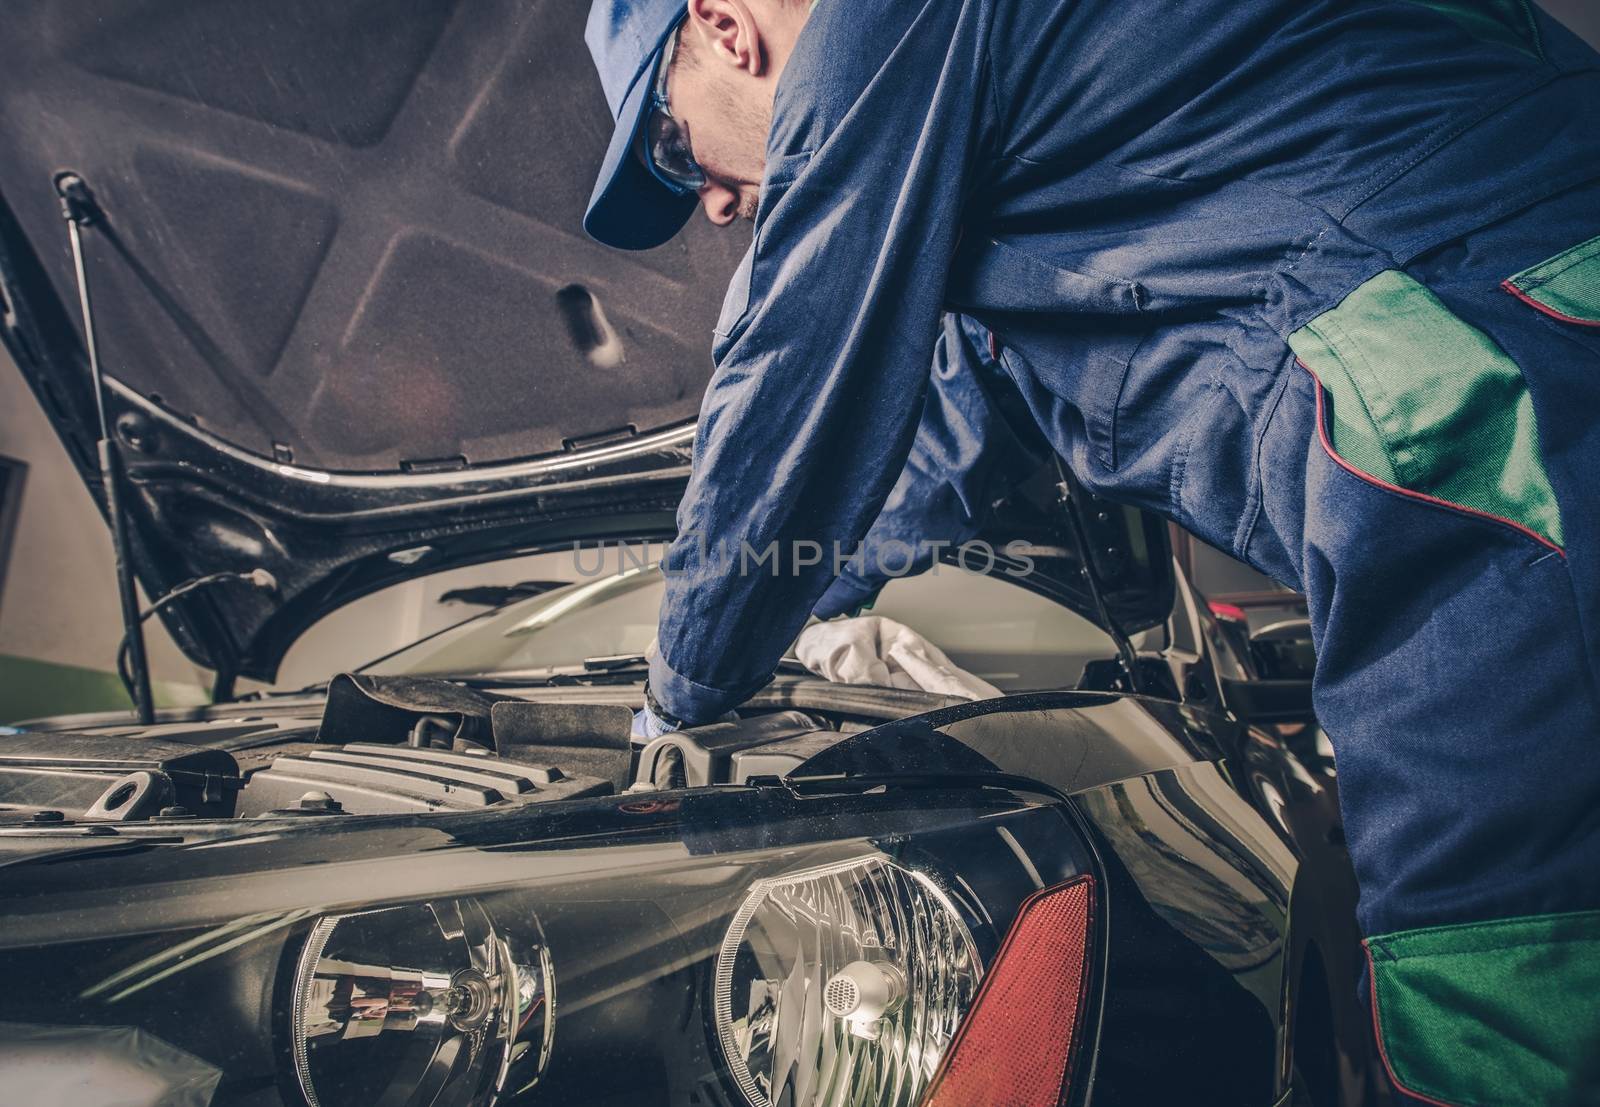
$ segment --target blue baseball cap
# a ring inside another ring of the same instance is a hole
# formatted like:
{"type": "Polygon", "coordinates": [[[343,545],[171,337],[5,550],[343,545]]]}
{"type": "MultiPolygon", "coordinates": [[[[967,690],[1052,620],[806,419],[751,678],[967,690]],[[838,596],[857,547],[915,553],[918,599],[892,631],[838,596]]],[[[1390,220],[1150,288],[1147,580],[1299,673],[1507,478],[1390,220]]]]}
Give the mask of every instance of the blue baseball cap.
{"type": "Polygon", "coordinates": [[[694,193],[679,194],[664,185],[639,158],[639,134],[650,106],[653,78],[667,40],[687,14],[686,0],[594,0],[584,34],[615,121],[615,128],[584,217],[584,230],[597,241],[617,248],[637,250],[658,246],[674,236],[692,214],[698,202],[694,193]]]}

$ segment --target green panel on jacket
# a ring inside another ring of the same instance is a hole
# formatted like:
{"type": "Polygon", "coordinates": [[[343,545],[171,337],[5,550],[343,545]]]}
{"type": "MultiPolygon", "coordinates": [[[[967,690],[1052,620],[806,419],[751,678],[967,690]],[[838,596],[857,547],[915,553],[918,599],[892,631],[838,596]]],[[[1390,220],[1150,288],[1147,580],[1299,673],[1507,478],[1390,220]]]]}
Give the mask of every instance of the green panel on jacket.
{"type": "Polygon", "coordinates": [[[1600,326],[1600,235],[1510,277],[1504,284],[1508,290],[1553,317],[1581,325],[1600,326]]]}
{"type": "Polygon", "coordinates": [[[1520,369],[1488,335],[1453,314],[1431,291],[1407,274],[1390,269],[1366,281],[1336,306],[1291,335],[1288,342],[1300,360],[1318,376],[1333,406],[1327,429],[1334,449],[1348,464],[1385,483],[1519,525],[1560,547],[1563,538],[1560,510],[1543,463],[1532,400],[1520,369]]]}
{"type": "Polygon", "coordinates": [[[1495,1107],[1512,1104],[1600,1104],[1600,910],[1412,930],[1368,939],[1375,1004],[1384,1055],[1397,1081],[1409,1091],[1456,1107],[1495,1107]]]}
{"type": "Polygon", "coordinates": [[[1534,57],[1543,58],[1542,45],[1536,21],[1528,0],[1412,0],[1452,19],[1475,38],[1508,46],[1534,57]]]}

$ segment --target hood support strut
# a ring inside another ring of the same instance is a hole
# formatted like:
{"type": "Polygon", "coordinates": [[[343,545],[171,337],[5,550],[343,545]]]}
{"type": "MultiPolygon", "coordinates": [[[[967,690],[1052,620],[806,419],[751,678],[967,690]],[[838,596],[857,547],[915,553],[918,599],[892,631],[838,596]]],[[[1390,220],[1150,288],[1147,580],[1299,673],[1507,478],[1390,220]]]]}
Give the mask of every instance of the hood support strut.
{"type": "Polygon", "coordinates": [[[1053,462],[1058,480],[1056,487],[1059,505],[1066,515],[1070,531],[1081,565],[1081,573],[1104,628],[1112,638],[1118,651],[1118,659],[1128,691],[1137,694],[1143,693],[1138,657],[1129,637],[1112,614],[1105,598],[1105,591],[1093,558],[1093,549],[1080,514],[1080,486],[1058,455],[1053,455],[1053,462]]]}
{"type": "Polygon", "coordinates": [[[94,224],[101,214],[85,181],[76,173],[64,172],[53,178],[68,229],[98,420],[98,461],[112,537],[119,599],[129,662],[131,693],[140,725],[153,724],[153,704],[148,661],[129,551],[128,528],[121,495],[122,469],[119,449],[108,425],[104,383],[98,352],[80,228],[94,224]]]}

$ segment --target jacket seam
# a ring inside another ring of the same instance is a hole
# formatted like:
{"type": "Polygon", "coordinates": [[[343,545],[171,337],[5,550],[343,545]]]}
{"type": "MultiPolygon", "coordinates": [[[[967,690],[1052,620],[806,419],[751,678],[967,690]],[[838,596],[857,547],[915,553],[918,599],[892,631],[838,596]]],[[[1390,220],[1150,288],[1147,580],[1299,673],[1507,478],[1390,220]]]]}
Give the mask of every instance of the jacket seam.
{"type": "Polygon", "coordinates": [[[1507,86],[1507,95],[1476,111],[1442,125],[1430,133],[1415,150],[1391,160],[1366,178],[1357,187],[1356,198],[1337,213],[1336,218],[1341,224],[1366,203],[1461,136],[1493,116],[1565,75],[1563,71],[1547,67],[1537,73],[1507,86]]]}
{"type": "Polygon", "coordinates": [[[656,654],[663,669],[675,680],[687,685],[696,693],[703,693],[718,697],[732,697],[741,702],[746,699],[771,679],[770,675],[731,688],[722,688],[702,683],[687,676],[672,664],[662,651],[656,654]]]}
{"type": "Polygon", "coordinates": [[[1407,940],[1419,934],[1436,935],[1503,925],[1583,918],[1593,918],[1600,924],[1600,908],[1529,915],[1521,915],[1499,918],[1447,924],[1375,936],[1367,939],[1369,943],[1386,943],[1401,940],[1407,940]]]}
{"type": "Polygon", "coordinates": [[[1266,434],[1280,407],[1290,379],[1290,374],[1280,371],[1265,416],[1261,422],[1253,444],[1252,471],[1254,488],[1247,524],[1236,548],[1236,554],[1242,558],[1248,550],[1261,516],[1264,504],[1264,482],[1261,472],[1261,461],[1266,434]]]}
{"type": "MultiPolygon", "coordinates": [[[[985,236],[986,245],[1010,252],[1034,265],[1055,273],[1063,273],[1094,278],[1127,290],[1133,300],[1136,313],[1144,313],[1148,300],[1147,290],[1137,281],[1128,277],[1085,266],[1060,264],[1043,257],[1013,242],[1002,242],[991,236],[985,236]]],[[[1142,339],[1140,345],[1146,340],[1142,339]]]]}
{"type": "Polygon", "coordinates": [[[1397,966],[1401,963],[1431,959],[1470,956],[1475,954],[1501,952],[1539,946],[1600,945],[1600,938],[1573,937],[1554,939],[1532,939],[1476,946],[1466,949],[1421,953],[1398,953],[1385,948],[1383,961],[1397,966]]]}
{"type": "Polygon", "coordinates": [[[1519,6],[1526,20],[1536,57],[1541,63],[1550,64],[1546,53],[1542,31],[1538,22],[1538,17],[1531,0],[1520,0],[1519,6]]]}
{"type": "MultiPolygon", "coordinates": [[[[994,132],[998,143],[1003,132],[1003,125],[1010,107],[1008,100],[1004,99],[999,66],[995,62],[993,49],[995,8],[991,3],[984,29],[984,62],[988,78],[990,106],[994,116],[994,132]]],[[[990,160],[1000,160],[1006,156],[1003,151],[999,151],[997,157],[990,160]]]]}
{"type": "Polygon", "coordinates": [[[1588,328],[1600,327],[1600,318],[1590,319],[1569,315],[1550,306],[1508,280],[1500,282],[1502,289],[1547,319],[1588,328]]]}
{"type": "MultiPolygon", "coordinates": [[[[1168,500],[1175,507],[1180,518],[1187,520],[1193,518],[1183,504],[1183,489],[1188,460],[1193,441],[1198,434],[1199,424],[1197,420],[1189,420],[1190,424],[1182,438],[1175,453],[1169,480],[1168,500]]],[[[1220,383],[1213,379],[1213,387],[1220,387],[1220,383]]]]}
{"type": "MultiPolygon", "coordinates": [[[[1096,417],[1103,420],[1106,425],[1106,449],[1095,449],[1108,472],[1116,472],[1120,463],[1120,452],[1118,448],[1119,424],[1123,396],[1132,373],[1135,360],[1156,332],[1151,330],[1134,346],[1125,359],[1111,359],[1112,363],[1119,367],[1118,381],[1108,411],[1094,413],[1096,417]]],[[[1139,308],[1139,286],[1132,285],[1136,309],[1139,308]]]]}
{"type": "Polygon", "coordinates": [[[1391,247],[1388,252],[1395,262],[1394,267],[1404,268],[1422,254],[1442,244],[1455,241],[1466,235],[1498,222],[1563,192],[1600,180],[1600,176],[1593,165],[1584,165],[1552,178],[1539,178],[1527,187],[1501,197],[1480,211],[1475,222],[1441,237],[1434,231],[1412,237],[1391,247]]]}

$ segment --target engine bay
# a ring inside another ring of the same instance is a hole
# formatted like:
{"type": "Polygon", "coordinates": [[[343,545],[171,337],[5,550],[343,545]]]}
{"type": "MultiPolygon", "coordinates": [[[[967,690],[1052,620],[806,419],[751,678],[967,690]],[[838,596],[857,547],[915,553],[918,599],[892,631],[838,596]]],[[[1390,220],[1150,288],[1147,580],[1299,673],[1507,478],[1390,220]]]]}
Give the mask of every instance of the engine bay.
{"type": "Polygon", "coordinates": [[[949,702],[947,697],[885,689],[846,688],[814,680],[780,679],[731,720],[677,732],[646,742],[630,739],[632,687],[529,689],[514,695],[486,693],[443,679],[345,677],[333,680],[318,712],[318,701],[225,705],[193,712],[190,719],[141,727],[124,724],[24,731],[0,738],[0,827],[262,818],[297,818],[495,809],[636,791],[732,784],[784,774],[852,732],[949,702]]]}

